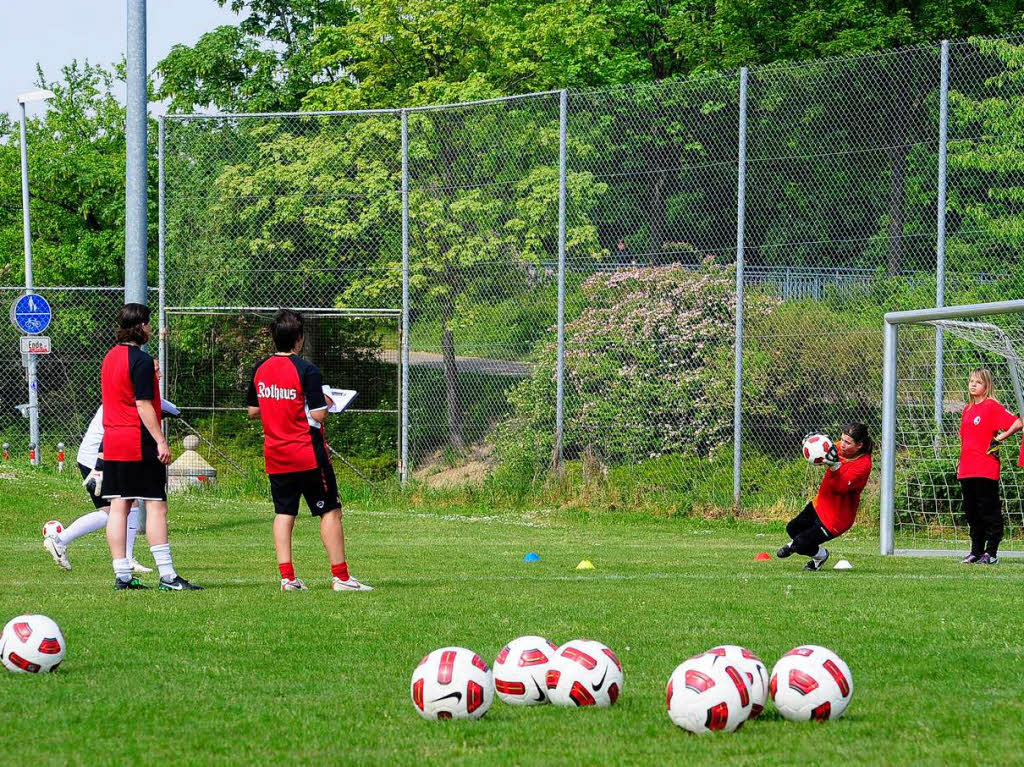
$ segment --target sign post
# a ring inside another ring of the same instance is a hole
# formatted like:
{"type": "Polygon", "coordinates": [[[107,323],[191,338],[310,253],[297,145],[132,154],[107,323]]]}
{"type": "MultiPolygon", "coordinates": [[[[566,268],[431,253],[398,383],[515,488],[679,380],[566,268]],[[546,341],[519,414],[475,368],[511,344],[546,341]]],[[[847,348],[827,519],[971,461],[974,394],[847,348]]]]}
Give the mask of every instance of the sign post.
{"type": "MultiPolygon", "coordinates": [[[[45,298],[33,292],[29,286],[24,294],[17,298],[11,305],[10,316],[12,323],[19,331],[27,336],[37,336],[48,328],[52,319],[51,307],[45,298]]],[[[30,462],[34,465],[40,464],[39,437],[37,356],[40,352],[30,352],[26,350],[28,377],[28,412],[30,431],[30,443],[33,447],[30,453],[30,462]]],[[[45,338],[45,347],[49,349],[49,339],[45,338]]],[[[26,339],[22,337],[23,350],[26,339]]]]}

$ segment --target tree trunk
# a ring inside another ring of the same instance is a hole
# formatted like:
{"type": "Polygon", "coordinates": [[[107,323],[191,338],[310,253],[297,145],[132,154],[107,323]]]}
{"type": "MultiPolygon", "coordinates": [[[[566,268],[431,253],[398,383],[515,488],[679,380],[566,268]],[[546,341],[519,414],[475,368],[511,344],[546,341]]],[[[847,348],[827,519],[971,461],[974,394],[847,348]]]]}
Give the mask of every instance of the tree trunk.
{"type": "Polygon", "coordinates": [[[659,172],[655,176],[652,184],[649,189],[648,204],[648,219],[649,249],[651,253],[651,263],[658,265],[666,263],[671,259],[665,251],[666,227],[666,199],[667,173],[659,172]]]}
{"type": "Polygon", "coordinates": [[[442,354],[445,378],[445,397],[449,434],[449,443],[452,449],[461,454],[466,453],[466,446],[462,431],[462,417],[458,387],[458,375],[454,340],[450,325],[454,317],[454,304],[446,298],[442,303],[441,325],[442,329],[442,354]]]}

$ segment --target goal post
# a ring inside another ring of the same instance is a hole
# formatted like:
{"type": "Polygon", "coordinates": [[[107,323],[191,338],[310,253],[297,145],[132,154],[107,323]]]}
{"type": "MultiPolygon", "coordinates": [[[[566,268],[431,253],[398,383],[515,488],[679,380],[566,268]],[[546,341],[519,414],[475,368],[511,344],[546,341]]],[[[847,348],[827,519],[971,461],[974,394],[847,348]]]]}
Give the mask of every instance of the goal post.
{"type": "MultiPolygon", "coordinates": [[[[1005,301],[886,313],[884,318],[880,548],[881,555],[946,556],[963,553],[969,539],[962,518],[960,491],[956,478],[960,415],[966,397],[965,384],[971,370],[984,366],[993,372],[996,395],[1011,412],[1024,413],[1021,376],[1024,365],[1024,300],[1005,301]]],[[[1008,524],[1000,556],[1024,556],[1024,471],[1016,468],[1019,444],[1015,438],[1003,448],[1001,493],[1008,524]]]]}

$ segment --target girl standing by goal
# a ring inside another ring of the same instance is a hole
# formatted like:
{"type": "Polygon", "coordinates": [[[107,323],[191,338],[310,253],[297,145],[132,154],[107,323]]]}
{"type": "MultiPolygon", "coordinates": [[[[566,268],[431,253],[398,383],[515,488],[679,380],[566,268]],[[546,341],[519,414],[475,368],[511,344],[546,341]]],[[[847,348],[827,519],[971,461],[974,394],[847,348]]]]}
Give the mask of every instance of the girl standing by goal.
{"type": "Polygon", "coordinates": [[[820,570],[829,557],[829,551],[822,544],[843,534],[853,525],[859,506],[861,494],[868,480],[872,466],[873,442],[865,425],[861,423],[850,423],[843,427],[840,441],[832,446],[825,459],[826,470],[815,499],[807,504],[801,513],[787,524],[786,531],[792,540],[777,551],[777,557],[786,558],[795,553],[811,557],[803,569],[813,571],[820,570]]]}
{"type": "Polygon", "coordinates": [[[998,549],[1004,530],[999,484],[1001,466],[997,453],[1001,443],[1024,427],[1024,423],[993,398],[993,380],[990,371],[979,367],[971,372],[968,382],[968,401],[963,410],[959,433],[961,445],[957,476],[961,486],[964,512],[970,531],[971,551],[963,558],[962,563],[996,564],[998,549]]]}

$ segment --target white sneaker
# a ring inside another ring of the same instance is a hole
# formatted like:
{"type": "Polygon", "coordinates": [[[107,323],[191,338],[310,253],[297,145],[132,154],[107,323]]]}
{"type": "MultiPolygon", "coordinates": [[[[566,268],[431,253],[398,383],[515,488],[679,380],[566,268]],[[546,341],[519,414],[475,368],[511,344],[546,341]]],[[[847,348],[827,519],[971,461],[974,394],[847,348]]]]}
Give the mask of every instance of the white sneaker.
{"type": "Polygon", "coordinates": [[[43,544],[45,549],[50,553],[57,564],[64,570],[70,571],[72,567],[67,556],[67,546],[59,542],[56,537],[51,535],[44,538],[43,544]]]}
{"type": "Polygon", "coordinates": [[[135,559],[133,558],[129,561],[131,572],[140,574],[151,573],[153,572],[153,569],[143,565],[135,559]]]}
{"type": "Polygon", "coordinates": [[[281,581],[281,591],[290,591],[307,590],[307,587],[301,579],[297,578],[290,579],[282,578],[281,581]]]}
{"type": "Polygon", "coordinates": [[[332,580],[332,590],[337,591],[368,591],[373,590],[373,587],[362,583],[350,576],[347,580],[343,580],[335,576],[332,580]]]}

